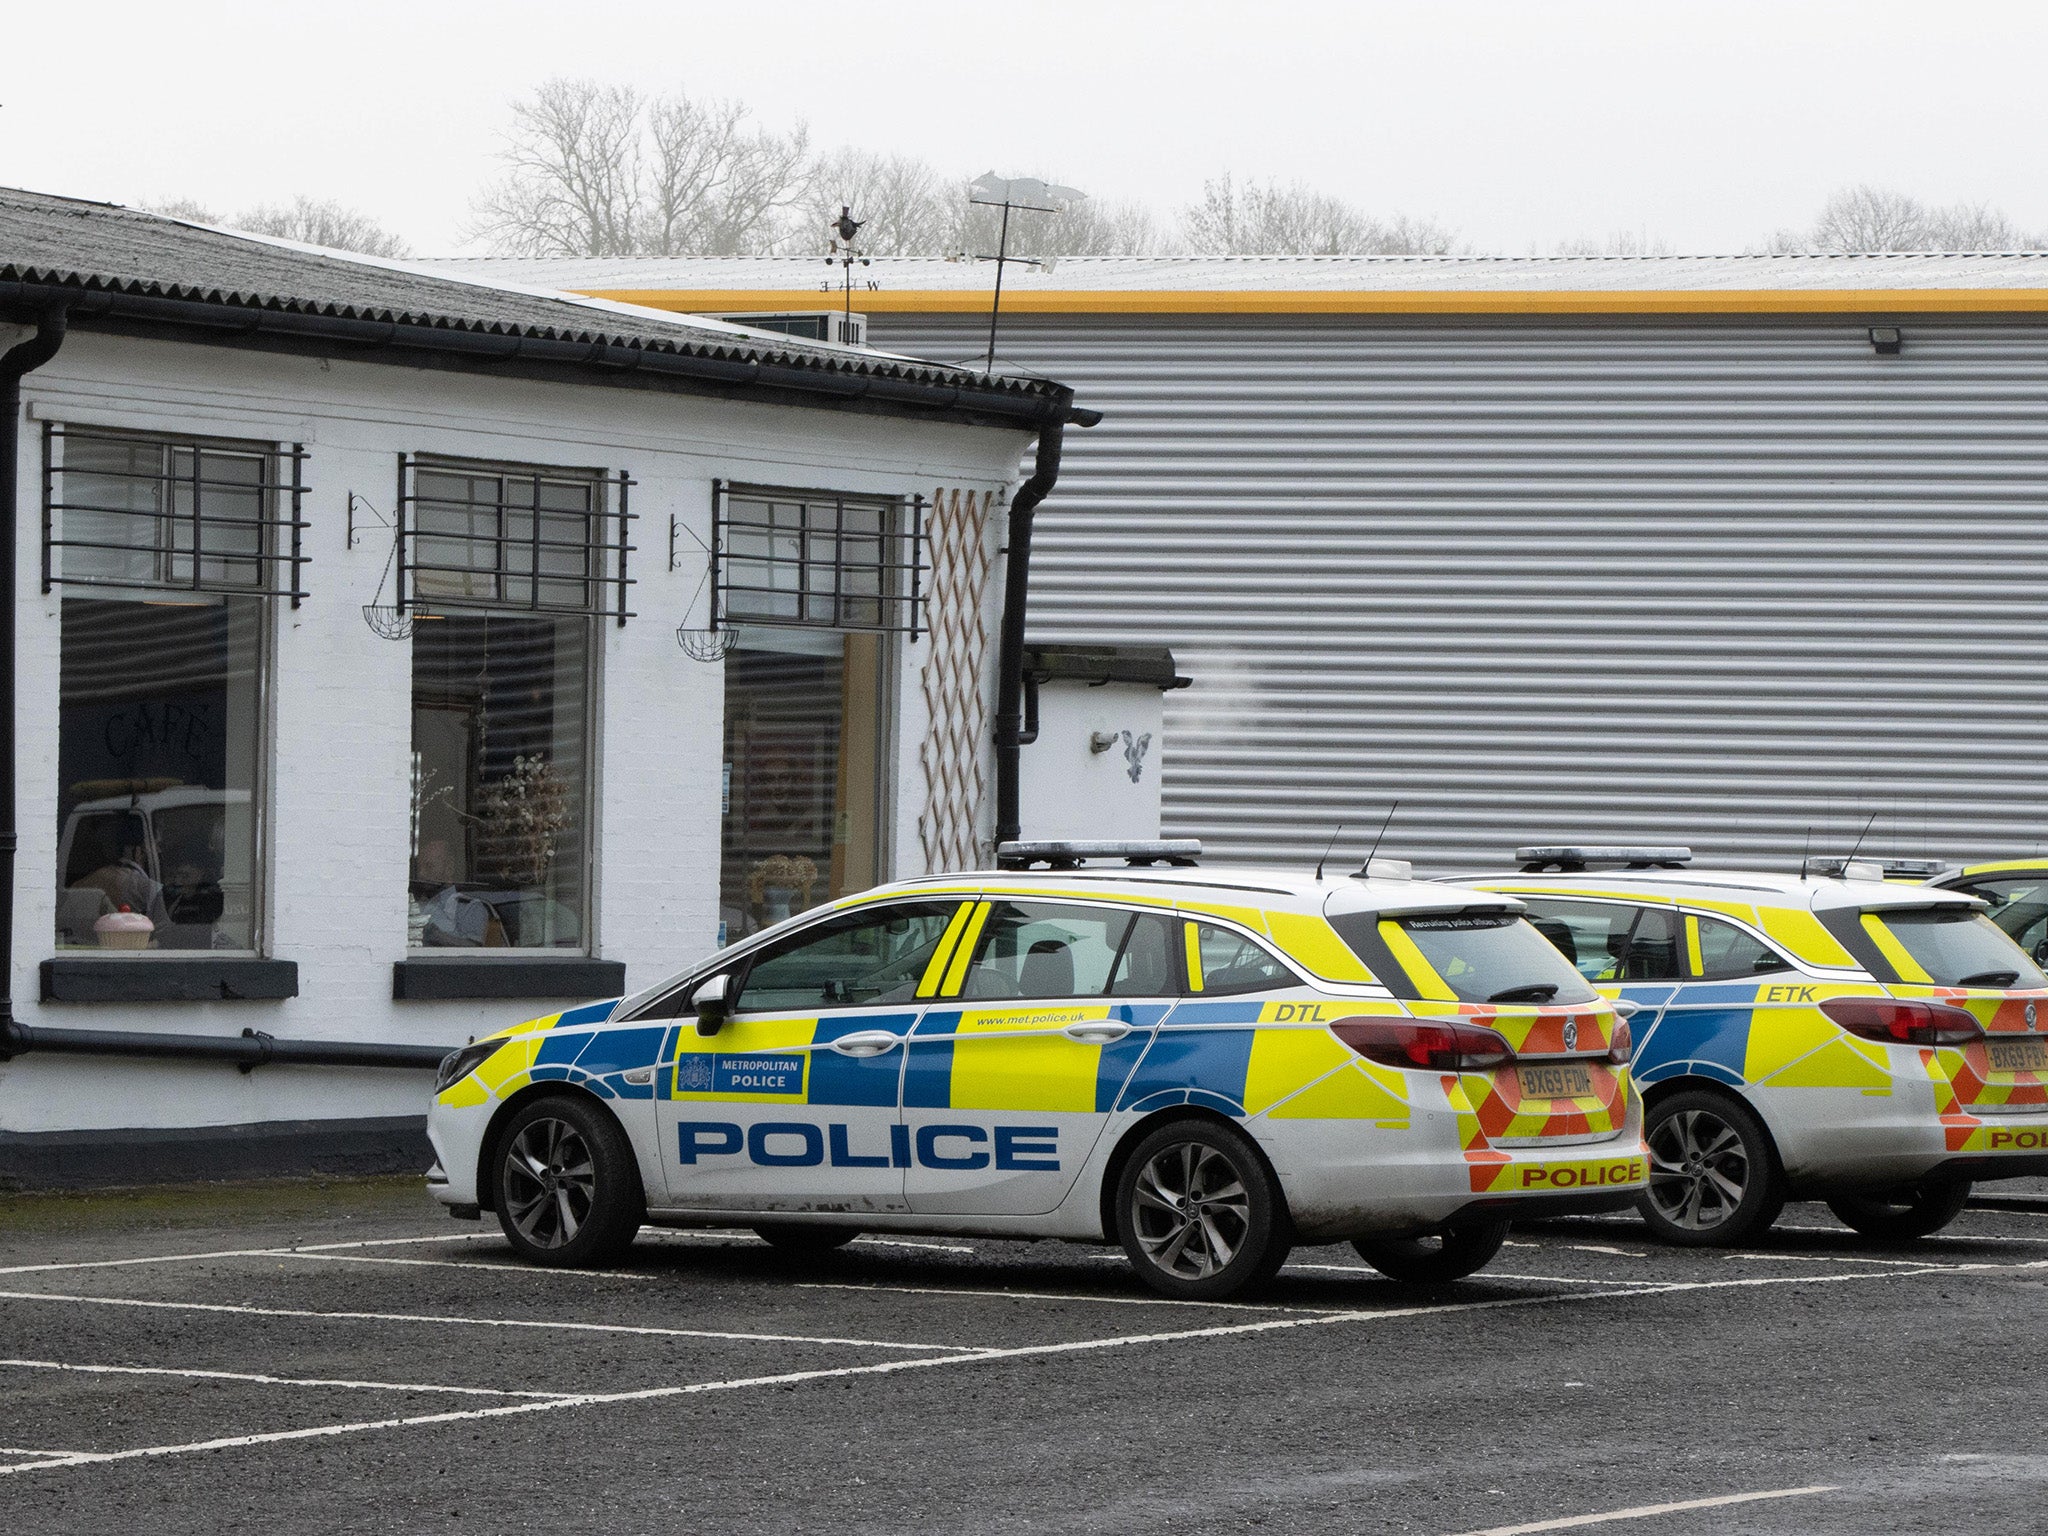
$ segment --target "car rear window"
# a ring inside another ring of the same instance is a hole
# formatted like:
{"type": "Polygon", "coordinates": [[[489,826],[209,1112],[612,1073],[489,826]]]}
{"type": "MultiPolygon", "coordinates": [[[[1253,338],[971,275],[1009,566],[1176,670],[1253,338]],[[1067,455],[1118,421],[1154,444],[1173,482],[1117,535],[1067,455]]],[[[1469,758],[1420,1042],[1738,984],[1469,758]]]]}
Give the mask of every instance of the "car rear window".
{"type": "Polygon", "coordinates": [[[2029,988],[2048,987],[2048,976],[1988,917],[1970,908],[1947,907],[1905,910],[1882,910],[1865,914],[1866,922],[1875,922],[1891,935],[1936,985],[2029,988]]]}
{"type": "Polygon", "coordinates": [[[1499,913],[1403,917],[1395,921],[1440,978],[1461,1001],[1532,1005],[1579,1004],[1596,1001],[1598,995],[1550,942],[1520,916],[1499,913]]]}

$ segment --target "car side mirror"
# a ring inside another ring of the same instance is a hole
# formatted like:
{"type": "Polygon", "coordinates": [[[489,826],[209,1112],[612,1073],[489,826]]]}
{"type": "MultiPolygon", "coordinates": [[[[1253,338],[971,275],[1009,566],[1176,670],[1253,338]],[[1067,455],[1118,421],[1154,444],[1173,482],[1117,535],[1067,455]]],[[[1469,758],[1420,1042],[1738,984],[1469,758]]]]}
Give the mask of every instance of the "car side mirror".
{"type": "Polygon", "coordinates": [[[1624,1021],[1635,1017],[1641,1010],[1641,1004],[1629,999],[1615,999],[1612,1005],[1617,1016],[1624,1021]]]}
{"type": "Polygon", "coordinates": [[[696,1014],[698,1034],[703,1037],[717,1034],[727,1019],[731,979],[729,973],[721,973],[708,979],[697,988],[692,997],[692,1005],[696,1014]]]}

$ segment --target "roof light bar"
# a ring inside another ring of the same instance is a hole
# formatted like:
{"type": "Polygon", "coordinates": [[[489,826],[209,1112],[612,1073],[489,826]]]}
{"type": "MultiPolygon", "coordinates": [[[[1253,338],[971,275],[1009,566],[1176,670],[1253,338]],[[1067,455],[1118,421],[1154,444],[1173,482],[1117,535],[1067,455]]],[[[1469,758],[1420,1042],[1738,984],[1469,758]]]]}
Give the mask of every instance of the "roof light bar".
{"type": "Polygon", "coordinates": [[[1355,873],[1354,878],[1411,881],[1414,877],[1414,865],[1410,860],[1387,857],[1376,857],[1367,861],[1364,867],[1355,873]]]}
{"type": "Polygon", "coordinates": [[[1161,864],[1193,866],[1203,851],[1199,839],[1157,839],[1153,840],[1109,840],[1007,841],[998,846],[996,860],[998,869],[1021,870],[1042,864],[1051,869],[1072,869],[1089,860],[1121,860],[1132,866],[1161,864]]]}
{"type": "Polygon", "coordinates": [[[1596,865],[1633,869],[1676,868],[1689,863],[1693,856],[1690,848],[1683,846],[1638,846],[1570,845],[1566,846],[1534,846],[1517,848],[1513,857],[1524,873],[1538,873],[1553,869],[1562,872],[1580,872],[1596,865]]]}
{"type": "Polygon", "coordinates": [[[1875,881],[1884,881],[1888,872],[1887,866],[1880,861],[1836,856],[1819,857],[1811,856],[1802,861],[1801,878],[1817,877],[1875,881]]]}

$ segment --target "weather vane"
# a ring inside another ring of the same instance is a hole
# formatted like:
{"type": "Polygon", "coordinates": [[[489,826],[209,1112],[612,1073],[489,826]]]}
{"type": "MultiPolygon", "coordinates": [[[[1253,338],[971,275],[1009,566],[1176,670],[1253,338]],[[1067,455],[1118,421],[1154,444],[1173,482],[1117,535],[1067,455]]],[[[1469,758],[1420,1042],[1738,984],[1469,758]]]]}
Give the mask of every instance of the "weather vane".
{"type": "Polygon", "coordinates": [[[968,198],[971,204],[1002,208],[997,252],[992,256],[979,254],[972,259],[996,261],[996,274],[984,371],[992,372],[1005,264],[1013,261],[1050,271],[1051,260],[1007,255],[1007,239],[1012,211],[1027,211],[1056,214],[1085,199],[1085,192],[1030,177],[1003,178],[990,171],[970,184],[968,198]]]}
{"type": "Polygon", "coordinates": [[[843,205],[840,215],[828,225],[829,234],[827,266],[838,264],[842,269],[842,284],[844,295],[844,326],[841,339],[851,338],[853,333],[851,322],[851,297],[852,269],[857,264],[863,266],[871,265],[870,259],[853,245],[854,239],[864,222],[852,218],[850,205],[843,205]]]}

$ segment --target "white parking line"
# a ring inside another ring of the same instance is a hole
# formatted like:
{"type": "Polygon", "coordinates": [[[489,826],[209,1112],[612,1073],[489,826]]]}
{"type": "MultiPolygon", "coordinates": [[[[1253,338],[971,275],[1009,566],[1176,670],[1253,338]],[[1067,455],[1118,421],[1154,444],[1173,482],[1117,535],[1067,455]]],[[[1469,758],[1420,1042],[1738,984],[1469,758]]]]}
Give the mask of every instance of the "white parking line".
{"type": "Polygon", "coordinates": [[[45,1448],[33,1448],[0,1446],[0,1456],[40,1457],[72,1457],[93,1454],[83,1452],[45,1448]]]}
{"type": "Polygon", "coordinates": [[[1772,1500],[1816,1495],[1839,1490],[1839,1485],[1815,1485],[1807,1487],[1751,1492],[1642,1506],[1583,1516],[1558,1518],[1468,1532],[1462,1536],[1531,1536],[1536,1533],[1576,1529],[1611,1522],[1647,1518],[1666,1514],[1772,1500]]]}
{"type": "Polygon", "coordinates": [[[977,1350],[971,1352],[644,1389],[426,1415],[279,1431],[180,1444],[143,1447],[0,1466],[0,1476],[80,1465],[174,1455],[397,1428],[422,1427],[573,1408],[662,1399],[714,1392],[943,1367],[1254,1334],[1343,1323],[1375,1323],[1427,1316],[1545,1306],[1559,1306],[1703,1289],[1897,1279],[1907,1272],[1887,1271],[1838,1276],[1801,1275],[1618,1288],[1602,1292],[1582,1292],[1366,1311],[1342,1311],[1168,1332],[977,1350]]]}
{"type": "Polygon", "coordinates": [[[531,1275],[648,1281],[662,1278],[653,1272],[585,1269],[560,1269],[525,1263],[476,1260],[418,1259],[356,1253],[319,1252],[302,1249],[257,1250],[263,1255],[322,1262],[417,1267],[440,1267],[471,1271],[505,1271],[531,1275]]]}
{"type": "Polygon", "coordinates": [[[864,1291],[963,1298],[1058,1301],[1158,1307],[1194,1307],[1246,1312],[1338,1313],[1352,1309],[1177,1299],[1158,1296],[1124,1296],[1078,1293],[1050,1293],[992,1288],[924,1287],[862,1282],[796,1282],[796,1288],[864,1291]]]}
{"type": "Polygon", "coordinates": [[[476,1241],[485,1237],[496,1237],[496,1233],[452,1233],[428,1237],[411,1237],[359,1240],[312,1245],[285,1245],[280,1248],[250,1248],[176,1253],[93,1261],[65,1261],[0,1267],[0,1276],[48,1272],[132,1267],[158,1264],[273,1255],[279,1252],[322,1252],[373,1247],[449,1242],[476,1241]]]}
{"type": "Polygon", "coordinates": [[[451,1394],[506,1398],[539,1399],[570,1398],[578,1394],[568,1393],[369,1380],[302,1378],[207,1369],[90,1364],[29,1359],[0,1358],[0,1368],[34,1369],[91,1374],[154,1376],[227,1381],[266,1385],[451,1394]]]}
{"type": "Polygon", "coordinates": [[[1723,1252],[1720,1256],[1723,1262],[1760,1262],[1833,1263],[1915,1267],[1931,1264],[1931,1260],[1916,1258],[1891,1259],[1863,1256],[1811,1253],[1796,1253],[1765,1250],[1740,1250],[1723,1252]]]}
{"type": "Polygon", "coordinates": [[[550,1319],[540,1320],[300,1309],[38,1292],[0,1291],[0,1299],[312,1320],[392,1322],[686,1338],[744,1342],[768,1342],[842,1346],[912,1351],[944,1350],[965,1353],[978,1352],[982,1346],[688,1329],[550,1319]]]}

